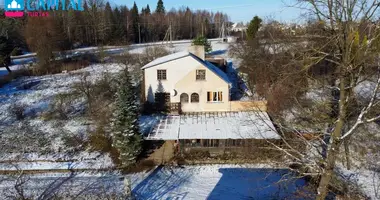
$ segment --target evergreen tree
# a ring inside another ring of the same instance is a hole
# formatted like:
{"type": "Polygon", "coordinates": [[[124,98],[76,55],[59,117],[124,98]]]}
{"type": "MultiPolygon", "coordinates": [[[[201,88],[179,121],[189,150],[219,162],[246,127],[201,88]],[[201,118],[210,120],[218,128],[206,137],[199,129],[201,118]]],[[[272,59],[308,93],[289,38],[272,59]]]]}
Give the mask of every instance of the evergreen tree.
{"type": "Polygon", "coordinates": [[[250,23],[247,30],[248,39],[254,39],[256,36],[256,34],[261,26],[262,20],[262,19],[257,16],[255,16],[250,22],[250,23]]]}
{"type": "Polygon", "coordinates": [[[192,45],[200,45],[205,47],[205,52],[209,52],[212,51],[211,43],[208,41],[206,37],[202,36],[199,36],[192,41],[192,45]]]}
{"type": "Polygon", "coordinates": [[[134,41],[137,42],[135,43],[139,42],[139,27],[140,29],[139,24],[140,20],[139,19],[139,13],[138,8],[136,4],[136,3],[135,1],[133,7],[131,11],[132,21],[134,41]]]}
{"type": "Polygon", "coordinates": [[[165,14],[165,9],[164,4],[162,0],[158,0],[156,11],[156,13],[165,14]]]}
{"type": "Polygon", "coordinates": [[[151,13],[151,11],[148,3],[147,6],[145,10],[146,14],[150,15],[151,13]]]}
{"type": "Polygon", "coordinates": [[[134,88],[132,84],[130,76],[127,69],[120,75],[120,80],[118,90],[116,96],[115,110],[114,110],[112,122],[112,127],[113,145],[119,152],[119,158],[121,162],[122,167],[127,167],[136,162],[136,158],[140,153],[142,148],[141,146],[142,140],[141,136],[139,132],[138,120],[139,114],[139,108],[137,104],[137,96],[134,88]]]}

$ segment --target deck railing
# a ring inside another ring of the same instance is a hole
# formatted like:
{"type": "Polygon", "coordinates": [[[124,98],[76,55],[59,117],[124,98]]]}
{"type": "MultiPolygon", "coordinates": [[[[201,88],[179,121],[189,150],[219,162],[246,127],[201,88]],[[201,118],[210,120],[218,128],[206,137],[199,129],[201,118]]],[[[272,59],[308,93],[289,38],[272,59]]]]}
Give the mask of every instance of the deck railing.
{"type": "Polygon", "coordinates": [[[170,113],[175,114],[180,114],[181,112],[181,103],[169,103],[169,105],[168,105],[170,113]]]}

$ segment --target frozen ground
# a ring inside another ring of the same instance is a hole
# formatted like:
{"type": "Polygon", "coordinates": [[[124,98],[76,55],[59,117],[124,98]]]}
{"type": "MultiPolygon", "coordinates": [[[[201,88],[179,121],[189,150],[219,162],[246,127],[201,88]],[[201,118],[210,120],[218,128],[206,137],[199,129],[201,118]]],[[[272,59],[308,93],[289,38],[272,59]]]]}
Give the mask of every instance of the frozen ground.
{"type": "Polygon", "coordinates": [[[89,73],[88,80],[93,82],[99,79],[105,74],[114,75],[126,66],[117,64],[96,64],[83,69],[67,73],[34,77],[25,77],[19,78],[0,88],[0,142],[2,142],[0,156],[0,170],[13,170],[16,168],[28,170],[35,169],[47,169],[92,168],[96,169],[114,167],[108,156],[97,153],[79,152],[74,153],[63,144],[62,137],[75,135],[81,138],[86,138],[91,123],[80,115],[84,107],[85,103],[83,98],[76,99],[71,102],[71,117],[67,120],[45,119],[43,114],[49,111],[52,102],[57,94],[64,94],[72,92],[74,84],[79,83],[84,73],[89,73]],[[11,107],[16,105],[25,107],[25,119],[21,121],[17,120],[10,110],[11,107]],[[11,166],[4,164],[11,161],[11,166]],[[24,149],[22,153],[20,149],[24,149]]]}
{"type": "MultiPolygon", "coordinates": [[[[249,165],[245,166],[229,165],[207,165],[203,166],[186,166],[182,168],[163,168],[159,167],[148,173],[141,173],[131,174],[124,177],[130,182],[133,195],[139,199],[149,200],[170,199],[192,199],[196,200],[205,199],[231,200],[238,199],[307,199],[297,195],[303,190],[306,183],[303,179],[297,178],[288,171],[284,169],[273,169],[265,165],[249,165]]],[[[41,194],[41,190],[46,190],[46,188],[54,188],[50,185],[57,185],[60,187],[55,187],[55,192],[72,195],[82,194],[103,195],[107,193],[122,194],[124,189],[122,176],[116,173],[94,174],[85,173],[71,174],[48,174],[31,176],[27,186],[29,192],[34,191],[35,194],[41,194]]],[[[13,191],[12,185],[13,181],[9,180],[3,182],[0,186],[3,193],[8,193],[13,191]]]]}

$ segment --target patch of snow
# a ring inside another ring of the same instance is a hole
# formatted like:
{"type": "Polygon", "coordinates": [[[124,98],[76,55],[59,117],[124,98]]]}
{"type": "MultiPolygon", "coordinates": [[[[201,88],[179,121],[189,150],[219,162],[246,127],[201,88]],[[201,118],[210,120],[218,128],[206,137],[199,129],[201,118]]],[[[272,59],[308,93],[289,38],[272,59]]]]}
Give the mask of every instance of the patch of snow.
{"type": "Polygon", "coordinates": [[[185,57],[190,56],[190,53],[186,51],[181,51],[183,52],[180,52],[161,57],[154,60],[141,68],[142,69],[150,68],[151,67],[164,63],[168,62],[185,57]]]}

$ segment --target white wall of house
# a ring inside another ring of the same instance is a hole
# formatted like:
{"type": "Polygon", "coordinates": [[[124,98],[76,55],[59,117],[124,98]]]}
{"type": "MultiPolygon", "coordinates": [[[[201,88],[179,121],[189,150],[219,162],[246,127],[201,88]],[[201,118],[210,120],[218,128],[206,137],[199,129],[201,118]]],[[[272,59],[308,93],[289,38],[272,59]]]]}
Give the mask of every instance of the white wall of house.
{"type": "Polygon", "coordinates": [[[228,111],[230,110],[229,91],[229,84],[217,75],[191,56],[181,58],[164,63],[145,69],[144,75],[145,77],[145,96],[148,102],[154,102],[154,95],[158,90],[159,85],[160,83],[164,91],[164,92],[171,93],[170,102],[175,103],[180,102],[180,97],[182,93],[186,93],[189,98],[189,103],[181,103],[182,112],[205,112],[228,111]],[[208,92],[222,92],[222,101],[214,102],[207,101],[208,92]],[[196,70],[201,70],[206,70],[206,80],[196,80],[196,70]],[[166,70],[166,80],[157,81],[157,70],[162,70],[166,70]],[[199,95],[199,102],[191,102],[191,94],[196,93],[199,95]],[[175,94],[171,91],[176,91],[176,96],[175,94]]]}
{"type": "MultiPolygon", "coordinates": [[[[182,58],[164,63],[148,68],[144,69],[145,95],[146,99],[150,102],[154,102],[154,93],[157,92],[158,85],[161,84],[165,92],[170,93],[175,89],[175,84],[201,64],[196,60],[190,56],[187,56],[182,58]],[[166,70],[167,75],[166,73],[167,79],[162,81],[157,80],[157,70],[162,70],[160,69],[166,70]]],[[[180,102],[176,99],[171,96],[171,102],[180,102]]]]}
{"type": "Polygon", "coordinates": [[[180,95],[185,92],[189,98],[189,102],[185,103],[181,102],[181,107],[183,112],[207,112],[226,111],[230,111],[229,94],[229,84],[227,83],[217,75],[204,66],[200,64],[199,65],[179,81],[175,86],[175,88],[178,92],[177,96],[173,98],[176,102],[180,102],[180,95]],[[222,101],[216,102],[207,102],[207,92],[222,92],[222,101]],[[206,80],[196,80],[196,70],[206,70],[206,80]],[[191,102],[191,95],[196,92],[199,96],[199,102],[191,102]]]}

